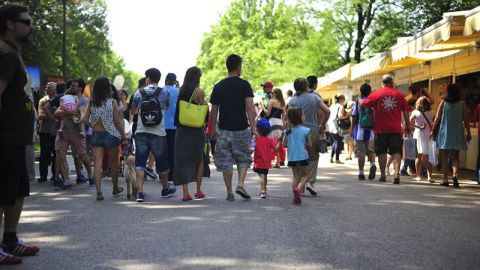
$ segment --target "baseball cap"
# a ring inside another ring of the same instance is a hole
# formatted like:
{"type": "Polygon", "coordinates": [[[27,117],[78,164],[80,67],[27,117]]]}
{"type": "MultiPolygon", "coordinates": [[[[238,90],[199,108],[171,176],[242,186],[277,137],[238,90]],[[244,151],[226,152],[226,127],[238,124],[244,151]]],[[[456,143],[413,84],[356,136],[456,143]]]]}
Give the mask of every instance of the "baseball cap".
{"type": "Polygon", "coordinates": [[[166,77],[167,80],[176,81],[176,75],[173,73],[168,73],[166,77]]]}
{"type": "Polygon", "coordinates": [[[266,119],[261,119],[257,121],[256,125],[261,128],[267,130],[271,129],[270,128],[270,124],[268,120],[266,119]]]}
{"type": "Polygon", "coordinates": [[[273,88],[273,83],[269,81],[265,82],[265,84],[261,84],[261,86],[265,88],[266,87],[273,88]]]}

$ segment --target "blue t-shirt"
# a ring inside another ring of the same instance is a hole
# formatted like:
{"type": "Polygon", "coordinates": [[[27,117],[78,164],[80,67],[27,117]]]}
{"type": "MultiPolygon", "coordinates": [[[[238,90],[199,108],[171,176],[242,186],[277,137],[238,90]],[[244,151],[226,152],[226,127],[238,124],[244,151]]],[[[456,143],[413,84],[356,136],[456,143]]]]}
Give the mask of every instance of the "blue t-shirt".
{"type": "Polygon", "coordinates": [[[56,109],[60,107],[60,100],[62,96],[63,98],[64,94],[65,93],[62,93],[55,96],[55,97],[49,100],[49,103],[52,108],[56,109]]]}
{"type": "MultiPolygon", "coordinates": [[[[288,161],[300,161],[309,159],[306,145],[307,141],[307,136],[310,131],[310,129],[304,126],[291,127],[291,133],[286,136],[287,140],[288,152],[288,161]]],[[[285,132],[286,135],[286,129],[285,132]]]]}
{"type": "Polygon", "coordinates": [[[176,127],[174,124],[175,113],[177,102],[179,92],[179,88],[170,85],[166,85],[165,87],[164,85],[164,90],[168,91],[170,95],[170,104],[169,108],[165,113],[165,117],[164,115],[165,121],[165,128],[168,129],[176,129],[176,127]]]}

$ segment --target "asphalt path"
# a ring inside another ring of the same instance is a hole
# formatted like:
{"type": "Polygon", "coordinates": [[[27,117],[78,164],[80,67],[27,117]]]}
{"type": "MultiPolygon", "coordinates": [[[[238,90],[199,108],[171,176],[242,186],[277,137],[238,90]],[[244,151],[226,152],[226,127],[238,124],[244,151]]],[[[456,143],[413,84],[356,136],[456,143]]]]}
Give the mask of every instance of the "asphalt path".
{"type": "MultiPolygon", "coordinates": [[[[226,201],[226,190],[221,176],[212,164],[212,177],[204,180],[202,189],[208,197],[183,203],[180,189],[176,197],[161,199],[161,186],[158,180],[145,182],[146,199],[144,203],[127,200],[125,191],[121,196],[113,197],[111,179],[103,179],[104,201],[97,202],[95,189],[86,184],[76,185],[70,190],[54,191],[50,184],[31,182],[31,197],[27,198],[18,231],[19,236],[27,243],[41,247],[37,256],[25,257],[21,265],[1,268],[10,269],[272,269],[480,269],[480,188],[470,181],[462,181],[460,189],[440,187],[438,183],[414,182],[408,177],[403,177],[400,185],[392,185],[390,175],[385,183],[378,182],[378,177],[373,181],[358,181],[355,161],[344,165],[330,164],[326,155],[322,154],[317,185],[318,196],[304,196],[302,206],[292,205],[291,170],[287,168],[272,169],[268,177],[268,199],[258,199],[259,186],[256,174],[249,170],[245,187],[253,199],[245,200],[238,196],[234,202],[226,201]]],[[[124,178],[119,181],[125,187],[124,178]]],[[[193,183],[190,188],[193,196],[193,183]]]]}

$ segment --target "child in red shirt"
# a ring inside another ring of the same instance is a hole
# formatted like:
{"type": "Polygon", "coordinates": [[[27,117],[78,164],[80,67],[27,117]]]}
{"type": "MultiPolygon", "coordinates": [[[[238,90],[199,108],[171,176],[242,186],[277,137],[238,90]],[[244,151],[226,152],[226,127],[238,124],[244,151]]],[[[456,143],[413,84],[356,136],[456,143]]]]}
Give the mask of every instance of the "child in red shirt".
{"type": "Polygon", "coordinates": [[[254,153],[254,164],[253,171],[259,174],[259,180],[261,191],[259,194],[259,198],[266,198],[267,194],[266,193],[267,178],[268,172],[271,167],[271,154],[272,150],[278,151],[283,138],[283,133],[278,140],[276,146],[272,138],[267,137],[270,131],[270,124],[268,120],[264,119],[260,119],[256,124],[256,129],[259,136],[256,141],[254,153]]]}

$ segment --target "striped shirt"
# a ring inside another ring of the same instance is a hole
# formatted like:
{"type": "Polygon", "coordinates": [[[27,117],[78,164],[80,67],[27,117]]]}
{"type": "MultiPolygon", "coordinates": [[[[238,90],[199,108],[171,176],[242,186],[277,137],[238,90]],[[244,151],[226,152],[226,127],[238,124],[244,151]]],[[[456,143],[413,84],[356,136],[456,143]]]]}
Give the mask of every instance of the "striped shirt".
{"type": "MultiPolygon", "coordinates": [[[[373,130],[365,129],[361,128],[360,126],[358,122],[359,122],[360,114],[358,102],[357,100],[352,108],[352,116],[357,116],[357,120],[356,124],[354,128],[354,139],[357,140],[367,141],[371,141],[374,139],[374,135],[373,130]]],[[[366,97],[362,99],[365,101],[366,97]]]]}

